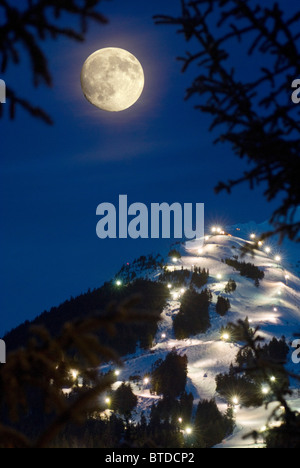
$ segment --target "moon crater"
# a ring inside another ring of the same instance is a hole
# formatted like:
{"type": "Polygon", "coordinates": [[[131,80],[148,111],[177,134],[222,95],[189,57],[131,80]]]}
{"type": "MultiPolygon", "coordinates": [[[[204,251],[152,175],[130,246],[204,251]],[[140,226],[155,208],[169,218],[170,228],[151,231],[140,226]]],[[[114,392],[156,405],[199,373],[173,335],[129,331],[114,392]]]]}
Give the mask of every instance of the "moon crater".
{"type": "Polygon", "coordinates": [[[95,52],[84,63],[81,74],[81,84],[84,95],[89,102],[100,109],[111,112],[119,112],[127,109],[136,103],[143,91],[145,80],[144,74],[142,66],[136,57],[130,53],[122,49],[116,48],[106,48],[95,52]]]}

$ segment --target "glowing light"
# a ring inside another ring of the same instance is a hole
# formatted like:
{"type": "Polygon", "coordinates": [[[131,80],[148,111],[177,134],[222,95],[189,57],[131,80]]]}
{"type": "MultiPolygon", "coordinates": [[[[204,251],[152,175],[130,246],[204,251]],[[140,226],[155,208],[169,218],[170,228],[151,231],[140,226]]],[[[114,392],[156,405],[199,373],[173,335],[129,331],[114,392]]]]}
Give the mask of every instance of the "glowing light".
{"type": "Polygon", "coordinates": [[[225,341],[229,341],[230,337],[229,333],[225,333],[222,335],[222,339],[225,341]]]}
{"type": "Polygon", "coordinates": [[[70,371],[71,375],[71,376],[74,381],[77,380],[78,376],[79,376],[79,372],[76,370],[72,370],[70,371]]]}
{"type": "Polygon", "coordinates": [[[209,241],[210,237],[208,236],[206,236],[205,239],[207,241],[209,241]]]}
{"type": "Polygon", "coordinates": [[[179,294],[178,293],[174,293],[173,296],[173,300],[178,300],[179,296],[179,294]]]}
{"type": "Polygon", "coordinates": [[[111,403],[111,399],[108,397],[106,398],[105,399],[105,403],[109,405],[111,403]]]}
{"type": "Polygon", "coordinates": [[[263,386],[262,388],[262,392],[264,395],[268,395],[270,391],[270,388],[267,386],[263,386]]]}
{"type": "Polygon", "coordinates": [[[174,259],[172,259],[175,264],[178,260],[178,258],[174,257],[172,258],[174,259]]]}
{"type": "Polygon", "coordinates": [[[168,286],[168,289],[172,289],[172,284],[168,284],[167,288],[168,286]]]}
{"type": "Polygon", "coordinates": [[[276,378],[277,377],[273,376],[270,378],[271,382],[276,382],[276,378]]]}
{"type": "Polygon", "coordinates": [[[218,280],[221,280],[222,279],[222,275],[220,274],[218,274],[217,277],[218,280]]]}
{"type": "Polygon", "coordinates": [[[180,417],[179,419],[178,417],[178,422],[181,424],[183,421],[184,420],[180,417]]]}
{"type": "Polygon", "coordinates": [[[122,281],[118,280],[117,279],[116,284],[119,288],[122,284],[122,281]]]}
{"type": "Polygon", "coordinates": [[[276,262],[281,262],[281,257],[280,256],[276,256],[275,259],[276,262]]]}
{"type": "Polygon", "coordinates": [[[278,312],[278,310],[275,306],[273,309],[274,312],[278,312]]]}
{"type": "Polygon", "coordinates": [[[263,242],[261,241],[260,242],[259,240],[258,245],[260,248],[263,244],[263,242]]]}
{"type": "Polygon", "coordinates": [[[116,377],[120,376],[120,371],[118,370],[115,371],[115,376],[118,376],[116,377]]]}
{"type": "Polygon", "coordinates": [[[144,380],[144,385],[148,385],[150,381],[150,379],[146,377],[144,380]]]}
{"type": "Polygon", "coordinates": [[[187,291],[183,288],[180,290],[181,294],[183,294],[187,291]]]}
{"type": "Polygon", "coordinates": [[[256,238],[256,234],[252,233],[250,236],[251,239],[255,239],[256,238]]]}
{"type": "Polygon", "coordinates": [[[270,247],[266,247],[265,250],[265,251],[267,254],[271,253],[271,248],[270,247]]]}
{"type": "Polygon", "coordinates": [[[162,339],[166,339],[166,335],[164,332],[161,336],[162,339]]]}
{"type": "Polygon", "coordinates": [[[290,279],[290,276],[289,275],[285,275],[285,279],[288,280],[290,279]]]}
{"type": "Polygon", "coordinates": [[[185,431],[187,435],[191,435],[193,431],[192,432],[192,428],[188,427],[185,429],[185,431]]]}
{"type": "Polygon", "coordinates": [[[203,252],[203,250],[201,247],[198,251],[198,253],[200,256],[203,252]]]}
{"type": "Polygon", "coordinates": [[[267,427],[265,426],[263,426],[260,430],[261,433],[263,433],[267,431],[267,427]]]}
{"type": "Polygon", "coordinates": [[[278,291],[278,295],[281,296],[282,295],[282,291],[278,291]]]}
{"type": "Polygon", "coordinates": [[[235,406],[238,406],[239,405],[239,401],[238,397],[233,397],[232,401],[235,406]]]}
{"type": "Polygon", "coordinates": [[[212,230],[213,233],[217,232],[217,228],[215,227],[213,227],[212,230]]]}

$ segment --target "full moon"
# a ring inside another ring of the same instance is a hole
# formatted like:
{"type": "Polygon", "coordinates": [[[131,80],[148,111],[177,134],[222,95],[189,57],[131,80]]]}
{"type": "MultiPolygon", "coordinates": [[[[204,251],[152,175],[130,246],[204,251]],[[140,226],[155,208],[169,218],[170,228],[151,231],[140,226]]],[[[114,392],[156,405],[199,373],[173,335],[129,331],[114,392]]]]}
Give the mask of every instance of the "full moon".
{"type": "Polygon", "coordinates": [[[127,51],[119,48],[106,48],[97,51],[87,58],[83,66],[81,74],[81,84],[83,92],[87,100],[95,106],[105,111],[112,112],[118,112],[126,110],[136,103],[143,91],[145,82],[144,73],[142,66],[136,57],[127,51]]]}

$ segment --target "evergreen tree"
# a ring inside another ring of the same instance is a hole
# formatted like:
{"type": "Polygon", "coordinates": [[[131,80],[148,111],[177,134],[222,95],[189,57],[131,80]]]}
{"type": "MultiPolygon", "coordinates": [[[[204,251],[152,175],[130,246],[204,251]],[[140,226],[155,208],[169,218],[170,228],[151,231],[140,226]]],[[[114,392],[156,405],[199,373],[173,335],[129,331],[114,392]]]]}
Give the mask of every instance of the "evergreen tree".
{"type": "Polygon", "coordinates": [[[194,398],[192,394],[192,393],[183,392],[180,397],[179,404],[179,417],[181,417],[183,421],[183,423],[188,424],[190,423],[192,417],[193,407],[194,398]]]}
{"type": "MultiPolygon", "coordinates": [[[[65,323],[55,338],[42,326],[32,328],[32,337],[27,345],[8,354],[6,365],[0,367],[0,448],[42,448],[51,447],[59,435],[62,434],[67,425],[80,421],[88,423],[89,415],[98,414],[106,408],[102,405],[103,395],[107,393],[115,381],[115,375],[111,372],[105,375],[101,374],[98,369],[108,362],[119,362],[118,354],[100,342],[96,332],[100,329],[109,330],[112,334],[116,333],[116,326],[121,323],[124,325],[135,322],[145,322],[146,315],[129,310],[133,302],[129,302],[120,306],[111,304],[108,310],[88,315],[83,319],[65,323]],[[66,388],[74,390],[67,399],[61,390],[66,388]],[[85,383],[82,388],[76,386],[77,374],[85,383]]],[[[108,446],[103,436],[103,445],[108,446]]],[[[80,437],[81,442],[86,427],[80,437]]]]}
{"type": "MultiPolygon", "coordinates": [[[[289,389],[290,379],[292,379],[296,382],[300,381],[299,375],[293,373],[284,367],[284,363],[270,357],[266,351],[266,347],[261,345],[264,340],[259,334],[257,329],[255,333],[250,334],[242,321],[239,321],[238,324],[234,325],[236,334],[243,336],[244,351],[252,357],[249,364],[242,368],[232,369],[231,373],[236,375],[243,374],[245,378],[265,384],[267,381],[270,390],[265,398],[265,403],[276,402],[275,409],[272,413],[266,424],[267,429],[264,434],[267,448],[300,448],[300,420],[298,412],[293,409],[288,401],[292,391],[289,389]]],[[[262,436],[255,431],[251,434],[255,440],[262,436]]],[[[286,345],[284,338],[282,339],[282,351],[286,345]]],[[[274,343],[267,347],[273,350],[274,343]]],[[[248,399],[248,404],[252,403],[248,399]]],[[[259,390],[261,394],[261,386],[259,390]]]]}
{"type": "Polygon", "coordinates": [[[209,270],[205,270],[203,267],[202,271],[199,267],[199,269],[195,268],[195,270],[193,274],[192,273],[191,284],[195,285],[199,289],[207,284],[209,277],[209,270]]]}
{"type": "Polygon", "coordinates": [[[159,319],[169,296],[169,289],[162,283],[139,279],[121,288],[116,288],[114,282],[106,283],[100,288],[72,299],[44,313],[31,322],[26,322],[10,332],[4,338],[8,348],[13,351],[20,346],[25,346],[30,336],[30,328],[34,326],[45,326],[53,336],[57,336],[66,322],[80,320],[97,315],[97,311],[102,310],[116,303],[130,303],[131,309],[141,316],[148,316],[150,320],[142,322],[123,324],[117,324],[117,333],[113,335],[107,333],[103,330],[96,332],[102,345],[112,348],[121,355],[135,353],[137,344],[146,349],[152,346],[153,338],[157,332],[159,319]]]}
{"type": "Polygon", "coordinates": [[[226,259],[225,262],[228,266],[230,266],[239,271],[241,275],[250,279],[254,279],[256,284],[256,286],[258,282],[258,287],[259,285],[259,280],[263,280],[265,275],[263,274],[265,273],[253,264],[244,262],[241,262],[234,258],[235,259],[226,259]]]}
{"type": "Polygon", "coordinates": [[[287,345],[285,337],[283,337],[279,340],[277,340],[274,336],[273,339],[267,344],[266,344],[262,347],[260,347],[261,352],[265,359],[272,360],[272,361],[285,364],[290,350],[288,345],[287,345]]]}
{"type": "Polygon", "coordinates": [[[237,285],[235,281],[231,279],[230,279],[225,287],[225,293],[228,294],[229,294],[236,291],[237,287],[237,285]]]}
{"type": "Polygon", "coordinates": [[[177,339],[183,339],[201,333],[205,333],[210,326],[209,306],[210,306],[212,299],[212,294],[208,289],[199,294],[192,289],[190,289],[183,296],[179,313],[175,316],[173,324],[175,335],[177,339]]]}
{"type": "Polygon", "coordinates": [[[166,398],[174,399],[184,392],[187,380],[187,357],[178,355],[174,348],[166,357],[165,361],[159,360],[157,361],[154,366],[151,379],[152,389],[156,394],[162,395],[166,398]]]}
{"type": "Polygon", "coordinates": [[[221,443],[224,438],[233,432],[234,425],[233,414],[229,412],[225,415],[222,415],[217,406],[215,400],[209,400],[211,401],[204,400],[199,403],[195,418],[195,425],[196,443],[199,448],[211,448],[220,443],[221,443]]]}
{"type": "Polygon", "coordinates": [[[230,310],[231,306],[229,299],[219,296],[217,302],[216,307],[216,311],[220,316],[224,317],[229,310],[230,310]]]}
{"type": "Polygon", "coordinates": [[[242,375],[238,375],[235,371],[234,367],[231,365],[228,374],[220,374],[216,376],[216,391],[223,397],[224,397],[231,405],[234,397],[238,397],[240,404],[247,407],[258,407],[262,405],[264,401],[265,397],[261,390],[261,379],[259,382],[255,382],[250,376],[242,375]]]}
{"type": "Polygon", "coordinates": [[[113,394],[112,405],[112,409],[122,416],[128,421],[131,416],[133,411],[137,404],[137,398],[132,391],[131,385],[123,383],[113,394]]]}
{"type": "Polygon", "coordinates": [[[225,327],[221,327],[221,336],[224,336],[225,333],[229,335],[229,341],[236,343],[243,342],[244,340],[244,333],[246,333],[250,336],[254,336],[255,331],[250,327],[250,325],[248,317],[243,321],[241,319],[240,323],[241,323],[243,328],[239,327],[236,327],[234,324],[230,323],[225,327]]]}

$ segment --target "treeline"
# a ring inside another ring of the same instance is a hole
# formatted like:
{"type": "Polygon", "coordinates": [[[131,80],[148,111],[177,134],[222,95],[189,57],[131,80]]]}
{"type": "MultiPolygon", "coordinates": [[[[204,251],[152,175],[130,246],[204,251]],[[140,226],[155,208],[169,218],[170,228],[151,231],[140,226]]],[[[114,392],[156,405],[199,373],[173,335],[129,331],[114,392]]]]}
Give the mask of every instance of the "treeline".
{"type": "Polygon", "coordinates": [[[194,289],[190,289],[183,295],[179,312],[175,317],[173,323],[174,330],[176,339],[185,339],[200,333],[204,333],[209,329],[211,324],[210,321],[209,308],[212,301],[212,293],[207,289],[198,294],[194,289]]]}
{"type": "MultiPolygon", "coordinates": [[[[290,350],[288,345],[287,345],[285,337],[282,337],[279,341],[274,337],[270,342],[263,345],[258,344],[258,349],[261,353],[262,358],[265,360],[272,361],[276,364],[277,363],[286,364],[288,354],[290,350]]],[[[245,367],[249,368],[254,365],[255,357],[252,351],[242,349],[238,353],[236,360],[237,364],[241,367],[245,367]]]]}
{"type": "Polygon", "coordinates": [[[179,287],[184,285],[188,283],[188,282],[198,288],[200,288],[206,285],[208,281],[209,277],[209,270],[198,268],[196,266],[192,272],[186,269],[176,270],[172,272],[167,270],[159,276],[159,281],[164,282],[171,283],[175,287],[179,287]]]}
{"type": "Polygon", "coordinates": [[[159,360],[154,364],[151,375],[151,382],[152,390],[163,397],[157,404],[152,406],[151,411],[149,425],[145,426],[145,430],[148,437],[152,439],[158,447],[171,448],[191,447],[202,448],[210,448],[222,442],[224,438],[232,433],[234,428],[234,423],[233,414],[230,409],[225,415],[220,412],[214,400],[208,401],[201,401],[198,405],[195,417],[193,419],[193,395],[185,391],[187,380],[187,368],[188,362],[187,357],[178,355],[175,349],[166,356],[165,360],[159,360]],[[185,436],[185,441],[182,434],[186,427],[191,427],[191,434],[185,436]],[[161,445],[163,439],[165,445],[161,445]]]}
{"type": "Polygon", "coordinates": [[[164,262],[163,257],[159,254],[155,256],[151,254],[147,256],[142,256],[130,263],[123,265],[121,269],[116,276],[116,278],[121,279],[126,283],[134,281],[137,277],[137,272],[144,272],[147,270],[159,270],[164,268],[164,262]]]}
{"type": "Polygon", "coordinates": [[[193,275],[192,273],[191,283],[199,289],[207,284],[209,279],[209,270],[204,268],[203,269],[195,267],[194,270],[193,275]]]}
{"type": "Polygon", "coordinates": [[[200,402],[197,408],[194,425],[195,425],[195,448],[212,448],[221,443],[224,439],[232,434],[235,426],[234,418],[232,409],[230,407],[224,415],[219,410],[215,400],[205,400],[200,402]]]}
{"type": "Polygon", "coordinates": [[[154,365],[151,374],[151,385],[152,391],[158,395],[162,395],[166,398],[174,399],[184,392],[187,381],[187,366],[188,362],[187,357],[178,355],[174,348],[167,356],[165,360],[159,359],[154,365]]]}
{"type": "Polygon", "coordinates": [[[182,268],[181,270],[169,271],[167,270],[162,273],[159,277],[159,281],[162,282],[166,283],[170,283],[175,287],[179,287],[184,285],[189,281],[191,276],[191,272],[189,270],[185,269],[182,268]]]}
{"type": "Polygon", "coordinates": [[[190,447],[201,448],[210,448],[222,442],[222,440],[233,432],[234,426],[233,412],[229,410],[224,415],[220,412],[214,400],[199,402],[194,418],[193,413],[194,398],[192,394],[186,392],[187,374],[187,356],[180,356],[174,348],[164,360],[160,359],[153,366],[150,378],[152,391],[161,396],[157,403],[152,405],[148,420],[142,412],[139,423],[135,424],[131,423],[131,416],[136,408],[137,400],[130,385],[124,383],[115,391],[109,395],[111,400],[110,407],[114,412],[110,417],[101,418],[100,414],[92,413],[84,426],[69,425],[54,442],[53,446],[59,448],[127,448],[131,447],[140,448],[186,448],[190,447]],[[188,426],[192,432],[188,435],[185,431],[188,426]]]}
{"type": "Polygon", "coordinates": [[[152,406],[149,420],[142,414],[139,422],[135,425],[130,421],[126,421],[120,416],[114,413],[105,419],[98,418],[90,419],[83,425],[69,425],[51,445],[50,448],[103,448],[107,449],[130,448],[182,449],[187,448],[212,448],[216,445],[221,443],[224,439],[232,434],[234,427],[234,420],[230,409],[223,415],[219,410],[214,400],[199,402],[194,420],[191,419],[192,409],[190,394],[184,394],[176,406],[165,400],[160,400],[158,404],[152,406]],[[183,432],[190,423],[192,428],[192,433],[188,436],[183,432]],[[185,397],[190,400],[184,401],[185,397]],[[182,414],[182,418],[177,417],[182,414]]]}
{"type": "Polygon", "coordinates": [[[234,396],[238,396],[239,403],[246,407],[259,407],[265,402],[269,391],[273,388],[276,394],[276,387],[288,389],[289,381],[287,377],[283,375],[281,371],[277,373],[278,364],[286,364],[289,348],[284,337],[279,340],[274,337],[270,342],[258,347],[262,352],[262,359],[269,360],[274,363],[274,368],[272,374],[267,375],[264,373],[254,372],[250,375],[246,375],[242,370],[255,368],[256,357],[251,350],[243,348],[239,350],[236,359],[236,363],[238,366],[238,370],[231,364],[228,374],[219,374],[216,378],[217,392],[231,403],[234,396]]]}
{"type": "Polygon", "coordinates": [[[37,326],[41,325],[45,326],[52,336],[57,336],[61,330],[65,323],[74,321],[76,319],[84,319],[95,314],[105,311],[110,304],[115,303],[121,303],[133,297],[138,298],[137,302],[134,308],[141,315],[145,313],[149,314],[153,316],[153,320],[149,321],[144,321],[140,324],[130,323],[117,325],[116,336],[109,336],[105,331],[100,331],[98,334],[102,344],[114,349],[118,354],[123,355],[135,352],[138,342],[142,348],[148,348],[152,346],[152,342],[158,328],[158,322],[169,297],[169,292],[165,284],[139,279],[128,285],[121,287],[116,287],[114,283],[107,283],[100,288],[67,301],[58,307],[52,308],[49,312],[45,312],[41,315],[31,322],[28,321],[13,330],[4,337],[7,347],[10,351],[26,345],[29,339],[31,326],[37,326]]]}
{"type": "Polygon", "coordinates": [[[220,316],[224,317],[231,307],[230,300],[219,295],[216,306],[216,311],[220,316]]]}
{"type": "Polygon", "coordinates": [[[262,271],[257,267],[254,264],[243,262],[238,261],[237,258],[233,258],[235,259],[225,259],[225,263],[229,266],[240,272],[241,276],[251,279],[255,280],[257,286],[258,284],[259,286],[259,281],[264,279],[265,275],[263,271],[262,271]]]}

